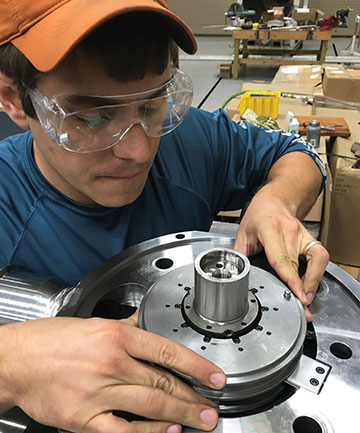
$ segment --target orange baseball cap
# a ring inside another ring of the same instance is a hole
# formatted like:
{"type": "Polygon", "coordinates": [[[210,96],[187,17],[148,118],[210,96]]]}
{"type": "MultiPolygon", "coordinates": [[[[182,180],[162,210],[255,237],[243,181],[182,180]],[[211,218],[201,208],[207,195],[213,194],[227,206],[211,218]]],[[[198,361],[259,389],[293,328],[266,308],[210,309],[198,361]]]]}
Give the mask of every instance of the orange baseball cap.
{"type": "Polygon", "coordinates": [[[168,23],[173,39],[185,52],[192,54],[196,52],[197,46],[194,35],[187,25],[176,15],[168,9],[167,0],[0,0],[0,45],[10,42],[18,48],[38,70],[45,72],[55,67],[80,41],[86,35],[107,20],[120,14],[136,11],[148,11],[162,15],[168,23]]]}

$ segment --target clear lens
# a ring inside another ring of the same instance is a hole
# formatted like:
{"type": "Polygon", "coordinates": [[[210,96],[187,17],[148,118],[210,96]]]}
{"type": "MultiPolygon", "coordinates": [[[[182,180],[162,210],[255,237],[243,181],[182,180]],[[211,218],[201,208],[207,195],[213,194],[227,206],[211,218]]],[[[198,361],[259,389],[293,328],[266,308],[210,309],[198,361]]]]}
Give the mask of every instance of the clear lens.
{"type": "Polygon", "coordinates": [[[123,138],[133,125],[140,124],[148,136],[157,137],[164,135],[174,130],[184,120],[192,102],[193,87],[190,78],[178,69],[172,79],[161,88],[136,94],[112,97],[79,96],[78,99],[86,99],[86,105],[90,108],[72,111],[68,99],[76,99],[76,95],[60,95],[51,99],[46,98],[37,90],[29,92],[31,97],[35,110],[44,129],[51,138],[58,144],[71,151],[86,153],[99,151],[111,147],[123,138]],[[153,97],[154,93],[161,96],[153,97]],[[46,110],[44,110],[44,100],[46,105],[46,110]],[[98,106],[100,100],[102,105],[98,106]]]}

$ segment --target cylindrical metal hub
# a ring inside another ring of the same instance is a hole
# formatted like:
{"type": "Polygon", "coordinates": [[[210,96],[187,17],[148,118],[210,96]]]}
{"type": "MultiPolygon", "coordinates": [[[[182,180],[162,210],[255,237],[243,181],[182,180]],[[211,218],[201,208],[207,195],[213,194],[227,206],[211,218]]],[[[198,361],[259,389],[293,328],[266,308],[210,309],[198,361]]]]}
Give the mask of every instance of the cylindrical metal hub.
{"type": "Polygon", "coordinates": [[[244,316],[248,310],[248,288],[250,264],[247,258],[243,255],[233,250],[222,248],[214,248],[201,254],[196,258],[195,265],[195,281],[194,308],[199,315],[207,319],[218,322],[230,322],[238,319],[244,316]]]}

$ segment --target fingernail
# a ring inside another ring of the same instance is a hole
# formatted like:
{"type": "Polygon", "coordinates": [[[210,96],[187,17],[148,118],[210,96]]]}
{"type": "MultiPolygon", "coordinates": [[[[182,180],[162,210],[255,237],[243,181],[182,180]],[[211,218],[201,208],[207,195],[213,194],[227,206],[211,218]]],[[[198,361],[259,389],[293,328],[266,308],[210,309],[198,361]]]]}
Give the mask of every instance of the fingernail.
{"type": "Polygon", "coordinates": [[[210,377],[210,382],[214,387],[218,388],[222,388],[225,386],[226,382],[226,377],[224,374],[218,373],[212,373],[210,377]]]}
{"type": "Polygon", "coordinates": [[[218,415],[216,411],[211,409],[205,409],[200,413],[200,417],[201,421],[208,425],[214,425],[217,423],[218,419],[218,415]]]}
{"type": "Polygon", "coordinates": [[[306,295],[306,299],[309,304],[313,301],[314,295],[314,293],[312,292],[308,292],[306,295]]]}
{"type": "Polygon", "coordinates": [[[168,427],[167,432],[168,433],[181,433],[182,429],[182,427],[178,424],[174,424],[176,425],[172,425],[168,427]]]}

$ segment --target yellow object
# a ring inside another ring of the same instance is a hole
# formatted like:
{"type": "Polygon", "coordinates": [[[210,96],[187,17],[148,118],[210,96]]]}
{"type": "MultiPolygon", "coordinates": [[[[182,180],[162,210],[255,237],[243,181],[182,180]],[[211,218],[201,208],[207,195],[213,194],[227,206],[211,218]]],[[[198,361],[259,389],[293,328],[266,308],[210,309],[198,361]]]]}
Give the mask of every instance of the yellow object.
{"type": "Polygon", "coordinates": [[[258,115],[264,115],[272,117],[274,119],[276,119],[278,115],[279,100],[280,96],[280,91],[248,91],[243,94],[239,103],[238,108],[241,114],[248,108],[249,108],[253,111],[258,115]]]}

